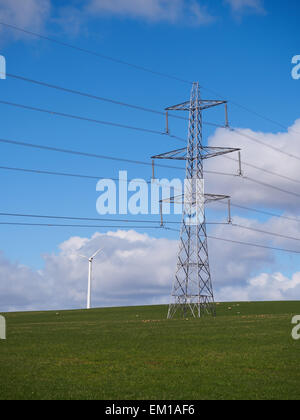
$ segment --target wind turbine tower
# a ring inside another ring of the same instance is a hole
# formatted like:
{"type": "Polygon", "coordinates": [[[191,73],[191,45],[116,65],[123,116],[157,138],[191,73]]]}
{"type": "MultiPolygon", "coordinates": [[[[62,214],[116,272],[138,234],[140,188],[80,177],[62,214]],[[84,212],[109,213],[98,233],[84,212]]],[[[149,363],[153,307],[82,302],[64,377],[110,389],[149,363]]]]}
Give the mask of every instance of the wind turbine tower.
{"type": "Polygon", "coordinates": [[[98,250],[90,257],[87,257],[83,255],[78,255],[81,257],[87,260],[88,260],[89,264],[88,271],[88,281],[87,300],[87,308],[88,310],[91,309],[91,297],[92,279],[92,271],[93,261],[95,258],[103,249],[102,248],[98,250]]]}

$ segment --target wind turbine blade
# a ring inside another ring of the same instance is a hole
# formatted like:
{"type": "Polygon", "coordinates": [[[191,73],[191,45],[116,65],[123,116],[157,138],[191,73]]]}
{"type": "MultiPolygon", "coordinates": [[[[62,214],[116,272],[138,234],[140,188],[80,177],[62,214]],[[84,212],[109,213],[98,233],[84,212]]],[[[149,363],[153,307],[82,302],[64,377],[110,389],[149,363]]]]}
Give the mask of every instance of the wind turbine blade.
{"type": "Polygon", "coordinates": [[[77,256],[88,260],[90,259],[86,256],[79,254],[77,254],[77,256]]]}
{"type": "Polygon", "coordinates": [[[102,248],[101,248],[93,254],[90,258],[94,258],[104,249],[102,248]]]}

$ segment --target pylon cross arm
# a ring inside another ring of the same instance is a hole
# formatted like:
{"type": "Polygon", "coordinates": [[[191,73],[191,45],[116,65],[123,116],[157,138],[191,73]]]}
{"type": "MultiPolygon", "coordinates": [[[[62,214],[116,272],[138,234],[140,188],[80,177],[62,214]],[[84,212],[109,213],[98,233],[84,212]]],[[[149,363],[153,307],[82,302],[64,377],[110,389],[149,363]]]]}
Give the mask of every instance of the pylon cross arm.
{"type": "MultiPolygon", "coordinates": [[[[209,194],[204,194],[204,200],[205,204],[215,201],[219,201],[227,199],[230,199],[230,196],[225,195],[209,194]]],[[[182,195],[174,196],[160,200],[160,203],[182,204],[183,204],[185,199],[185,194],[180,194],[182,195]]],[[[193,199],[190,204],[194,206],[197,202],[197,198],[195,193],[194,201],[193,199]]]]}
{"type": "Polygon", "coordinates": [[[217,106],[225,104],[227,104],[227,101],[199,99],[196,103],[194,102],[188,101],[169,107],[164,110],[169,111],[173,111],[177,110],[182,111],[187,111],[204,110],[217,106]]]}
{"type": "MultiPolygon", "coordinates": [[[[237,148],[214,147],[202,147],[200,150],[202,160],[203,159],[207,159],[227,154],[241,151],[241,149],[237,148]]],[[[188,156],[186,148],[182,148],[154,156],[150,159],[159,159],[180,160],[190,160],[191,158],[188,156]]],[[[196,160],[199,157],[195,156],[191,159],[196,160]]]]}

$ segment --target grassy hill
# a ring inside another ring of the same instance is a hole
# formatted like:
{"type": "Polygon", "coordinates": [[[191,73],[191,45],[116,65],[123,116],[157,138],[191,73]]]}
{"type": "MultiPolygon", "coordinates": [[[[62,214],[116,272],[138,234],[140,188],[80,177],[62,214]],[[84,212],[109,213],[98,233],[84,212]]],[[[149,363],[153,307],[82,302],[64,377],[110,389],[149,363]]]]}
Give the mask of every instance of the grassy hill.
{"type": "Polygon", "coordinates": [[[292,326],[291,322],[292,316],[300,314],[300,302],[269,302],[265,303],[234,303],[218,304],[218,318],[204,318],[200,320],[166,320],[167,307],[163,306],[97,309],[89,311],[74,311],[7,314],[7,341],[0,341],[0,399],[184,399],[188,400],[215,399],[299,399],[300,375],[300,341],[294,341],[291,337],[292,326]]]}

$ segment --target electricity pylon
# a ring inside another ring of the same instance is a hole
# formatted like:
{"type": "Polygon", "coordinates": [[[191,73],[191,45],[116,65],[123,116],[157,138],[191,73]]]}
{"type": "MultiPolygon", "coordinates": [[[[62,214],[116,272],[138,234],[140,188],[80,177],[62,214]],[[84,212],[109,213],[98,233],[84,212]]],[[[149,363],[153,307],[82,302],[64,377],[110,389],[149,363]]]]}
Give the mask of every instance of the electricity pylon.
{"type": "MultiPolygon", "coordinates": [[[[183,202],[183,217],[177,267],[168,314],[168,318],[173,318],[178,311],[183,316],[200,317],[206,313],[216,316],[216,310],[209,261],[205,208],[205,204],[210,202],[228,199],[230,211],[230,196],[204,193],[204,175],[203,164],[204,160],[229,153],[241,151],[239,149],[216,147],[204,147],[203,142],[203,111],[216,106],[225,105],[225,112],[226,116],[225,127],[228,127],[227,102],[223,101],[201,99],[199,83],[193,83],[190,101],[167,108],[167,132],[169,132],[168,117],[168,111],[189,111],[188,148],[175,150],[164,154],[153,156],[152,159],[186,160],[186,171],[185,190],[183,195],[172,197],[164,201],[172,203],[183,202]]],[[[229,210],[229,224],[231,218],[229,210]]]]}

